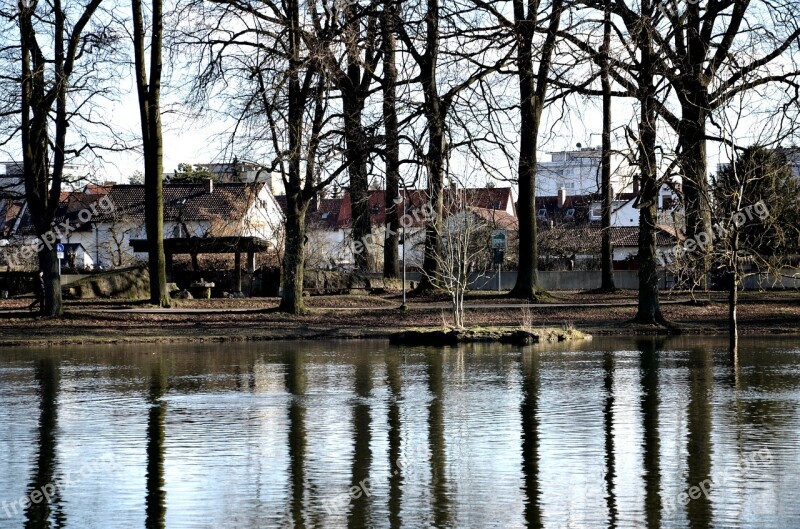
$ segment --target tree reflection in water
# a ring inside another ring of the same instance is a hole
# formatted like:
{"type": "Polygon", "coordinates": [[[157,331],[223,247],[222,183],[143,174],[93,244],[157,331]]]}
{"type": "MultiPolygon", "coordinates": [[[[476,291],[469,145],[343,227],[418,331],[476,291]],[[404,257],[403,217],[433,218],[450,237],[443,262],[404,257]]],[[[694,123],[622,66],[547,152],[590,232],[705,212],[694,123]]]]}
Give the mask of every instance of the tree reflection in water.
{"type": "Polygon", "coordinates": [[[167,410],[167,403],[162,399],[168,389],[168,380],[163,361],[160,359],[153,364],[148,399],[150,406],[147,427],[146,519],[145,524],[146,529],[164,529],[166,512],[166,492],[164,486],[164,471],[165,425],[167,410]]]}
{"type": "MultiPolygon", "coordinates": [[[[53,357],[45,357],[36,361],[34,375],[40,396],[40,406],[38,441],[38,455],[34,468],[34,473],[28,488],[28,497],[36,491],[40,492],[46,487],[52,487],[55,482],[56,450],[57,440],[56,436],[58,419],[59,365],[53,357]]],[[[66,521],[59,508],[60,500],[58,490],[47,502],[43,497],[36,503],[30,502],[25,511],[25,529],[45,529],[64,526],[66,521]]]]}

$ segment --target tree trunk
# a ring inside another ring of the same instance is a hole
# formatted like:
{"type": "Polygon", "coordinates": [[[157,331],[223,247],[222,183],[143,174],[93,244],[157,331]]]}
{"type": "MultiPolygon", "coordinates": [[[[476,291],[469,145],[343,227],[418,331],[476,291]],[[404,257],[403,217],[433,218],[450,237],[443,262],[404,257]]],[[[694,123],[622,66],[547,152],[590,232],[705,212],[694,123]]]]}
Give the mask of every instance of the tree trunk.
{"type": "Polygon", "coordinates": [[[443,197],[444,181],[443,176],[444,138],[443,121],[438,118],[430,119],[428,128],[430,137],[429,148],[427,156],[428,175],[427,198],[429,206],[428,211],[433,211],[432,218],[426,218],[423,268],[424,273],[418,286],[418,291],[424,291],[435,288],[434,282],[441,274],[440,258],[441,254],[441,237],[443,221],[443,197]]]}
{"type": "Polygon", "coordinates": [[[526,16],[524,0],[514,0],[515,29],[518,51],[517,63],[520,89],[520,151],[518,168],[519,190],[518,212],[519,226],[518,274],[516,284],[510,293],[511,297],[534,300],[542,294],[538,276],[538,228],[536,222],[536,181],[538,133],[548,85],[551,61],[563,8],[563,0],[553,0],[547,34],[540,53],[538,71],[534,74],[533,61],[533,43],[536,27],[539,3],[529,4],[526,16]]]}
{"type": "MultiPolygon", "coordinates": [[[[640,219],[638,247],[639,257],[639,274],[638,309],[635,321],[639,323],[652,324],[663,323],[663,317],[660,310],[657,266],[656,259],[656,204],[643,206],[640,210],[640,219]]],[[[652,183],[643,181],[643,189],[652,183]]]]}
{"type": "Polygon", "coordinates": [[[425,291],[434,288],[433,280],[440,275],[441,237],[442,229],[444,174],[444,158],[446,154],[445,123],[447,109],[439,93],[436,74],[438,62],[439,40],[439,0],[427,0],[426,33],[426,52],[420,64],[420,81],[424,95],[424,111],[426,116],[429,142],[425,162],[427,173],[428,210],[433,212],[432,218],[426,218],[423,268],[424,273],[416,291],[425,291]]]}
{"type": "Polygon", "coordinates": [[[148,242],[148,269],[150,281],[150,302],[161,307],[169,307],[171,302],[166,283],[166,261],[163,243],[163,199],[161,163],[161,156],[158,154],[158,161],[154,165],[158,168],[150,170],[151,176],[145,175],[145,202],[146,230],[148,242]]]}
{"type": "Polygon", "coordinates": [[[685,89],[682,106],[682,117],[678,139],[679,158],[683,174],[682,189],[684,194],[686,235],[687,240],[700,240],[704,236],[706,242],[703,247],[698,247],[697,254],[690,254],[691,262],[691,269],[695,271],[693,283],[707,289],[707,277],[710,266],[710,255],[712,250],[711,221],[707,176],[706,141],[706,123],[708,114],[704,107],[705,99],[702,94],[706,89],[697,83],[693,83],[685,89]]]}
{"type": "MultiPolygon", "coordinates": [[[[712,108],[709,102],[709,83],[714,71],[709,69],[709,61],[716,55],[727,56],[734,39],[725,38],[717,45],[713,45],[714,36],[705,32],[706,27],[714,27],[714,17],[723,16],[727,19],[718,35],[724,35],[729,31],[736,35],[748,2],[739,3],[729,16],[702,10],[698,2],[686,3],[686,8],[676,42],[678,73],[673,83],[681,108],[682,113],[678,128],[678,158],[683,175],[682,184],[685,206],[685,231],[687,240],[696,239],[697,235],[705,233],[707,244],[691,257],[690,269],[694,271],[693,286],[700,285],[703,289],[707,288],[707,278],[710,267],[711,243],[711,217],[707,176],[706,139],[706,125],[712,108]]],[[[722,100],[717,100],[716,105],[722,104],[722,100]]]]}
{"type": "Polygon", "coordinates": [[[359,50],[359,30],[361,22],[356,2],[346,2],[344,12],[346,22],[344,30],[347,44],[347,71],[339,75],[339,88],[342,98],[342,107],[344,119],[344,132],[346,143],[346,157],[350,179],[350,192],[352,219],[351,235],[354,242],[362,242],[352,246],[361,250],[354,254],[355,268],[363,273],[371,271],[370,247],[367,243],[371,235],[371,226],[367,166],[368,151],[367,136],[362,120],[366,91],[369,85],[361,82],[361,67],[362,61],[359,50]]]}
{"type": "MultiPolygon", "coordinates": [[[[287,17],[289,21],[288,34],[289,61],[287,75],[288,85],[287,116],[288,136],[287,173],[284,178],[285,182],[287,202],[282,282],[282,297],[279,310],[293,314],[302,314],[305,310],[303,299],[303,289],[306,228],[305,224],[307,211],[311,201],[320,189],[313,184],[314,170],[314,161],[319,140],[319,133],[324,116],[323,93],[323,85],[318,85],[313,98],[309,101],[308,92],[304,87],[310,86],[310,77],[306,77],[306,82],[301,84],[300,80],[301,58],[300,4],[295,0],[287,0],[286,5],[287,17]],[[306,150],[304,148],[304,113],[309,102],[315,104],[315,113],[306,150]],[[305,156],[306,174],[305,183],[302,176],[301,163],[305,156]]],[[[311,76],[316,73],[311,68],[305,75],[311,76]]]]}
{"type": "Polygon", "coordinates": [[[150,302],[161,307],[169,307],[171,303],[166,283],[166,261],[163,243],[163,141],[160,111],[160,83],[162,66],[163,8],[162,0],[152,0],[152,33],[151,37],[149,83],[145,55],[145,33],[142,0],[132,0],[134,32],[134,48],[137,88],[144,157],[145,222],[148,251],[148,268],[150,283],[150,302]]]}
{"type": "Polygon", "coordinates": [[[54,53],[53,59],[47,60],[42,54],[38,44],[34,23],[36,4],[20,4],[19,24],[20,30],[21,74],[21,136],[25,192],[31,217],[41,246],[38,252],[40,270],[44,273],[45,301],[42,314],[53,317],[64,315],[59,272],[54,245],[57,241],[53,230],[55,215],[60,199],[65,150],[66,132],[68,127],[67,92],[72,65],[75,59],[81,31],[97,7],[97,0],[88,5],[73,29],[72,37],[67,44],[66,16],[60,0],[55,0],[51,7],[54,17],[52,41],[54,53]],[[55,70],[54,79],[49,83],[44,73],[51,67],[55,70]],[[52,144],[54,155],[52,173],[50,169],[50,148],[52,144]],[[52,141],[49,133],[52,128],[56,131],[52,141]],[[57,108],[52,113],[54,102],[57,108]],[[51,114],[55,114],[55,119],[51,120],[51,114]]]}
{"type": "Polygon", "coordinates": [[[616,290],[613,267],[613,251],[611,239],[611,220],[613,197],[611,182],[611,90],[609,56],[610,50],[611,25],[609,0],[606,0],[604,12],[604,37],[602,51],[602,63],[601,67],[603,128],[602,133],[602,174],[601,183],[602,205],[602,216],[601,227],[602,231],[601,262],[601,291],[612,291],[616,290]]]}
{"type": "MultiPolygon", "coordinates": [[[[650,31],[654,30],[647,24],[642,24],[637,30],[636,36],[641,58],[639,67],[638,82],[640,110],[639,137],[639,164],[641,187],[638,203],[640,210],[638,251],[639,275],[638,309],[634,321],[646,324],[664,323],[660,309],[656,255],[657,211],[658,191],[656,149],[656,90],[654,84],[654,74],[655,68],[650,31]]],[[[643,2],[643,12],[647,12],[645,5],[649,2],[643,2]]]]}
{"type": "Polygon", "coordinates": [[[44,245],[38,255],[40,265],[40,269],[44,272],[44,285],[45,287],[44,296],[45,301],[41,311],[47,316],[55,317],[63,315],[63,306],[59,268],[59,264],[56,254],[55,247],[51,249],[44,245]]]}
{"type": "Polygon", "coordinates": [[[520,28],[518,51],[519,84],[521,105],[520,110],[520,150],[518,167],[519,193],[518,207],[519,235],[518,274],[516,283],[510,294],[511,297],[535,300],[541,291],[538,275],[538,228],[536,218],[536,177],[538,126],[540,114],[540,103],[535,96],[532,47],[533,29],[520,28]]]}
{"type": "Polygon", "coordinates": [[[404,201],[398,204],[395,200],[400,197],[399,146],[399,129],[396,105],[396,85],[397,81],[396,54],[396,43],[394,33],[395,9],[393,0],[384,0],[382,23],[382,45],[384,72],[383,87],[383,106],[385,147],[386,151],[385,160],[386,183],[385,190],[385,221],[387,229],[384,241],[384,254],[383,273],[385,278],[399,278],[399,253],[398,249],[401,213],[406,205],[404,201]]]}
{"type": "Polygon", "coordinates": [[[731,241],[732,241],[731,256],[732,268],[730,272],[729,299],[729,353],[734,364],[738,359],[738,325],[737,316],[739,275],[738,253],[739,249],[738,228],[733,222],[731,241]]]}
{"type": "Polygon", "coordinates": [[[305,226],[305,207],[302,203],[302,199],[296,195],[287,195],[287,200],[285,247],[283,263],[283,291],[279,310],[292,314],[302,314],[305,309],[303,299],[305,226]]]}

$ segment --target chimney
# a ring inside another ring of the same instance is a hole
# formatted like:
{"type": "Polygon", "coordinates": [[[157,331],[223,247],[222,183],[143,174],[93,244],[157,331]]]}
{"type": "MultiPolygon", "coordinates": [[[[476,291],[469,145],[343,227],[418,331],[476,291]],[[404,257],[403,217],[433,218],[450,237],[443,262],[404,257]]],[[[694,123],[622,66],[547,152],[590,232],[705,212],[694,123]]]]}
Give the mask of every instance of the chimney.
{"type": "Polygon", "coordinates": [[[213,193],[214,187],[213,181],[210,177],[204,181],[205,191],[210,194],[213,193]]]}
{"type": "Polygon", "coordinates": [[[564,187],[560,187],[558,191],[558,206],[559,208],[563,208],[565,204],[567,195],[566,194],[566,190],[564,187]]]}

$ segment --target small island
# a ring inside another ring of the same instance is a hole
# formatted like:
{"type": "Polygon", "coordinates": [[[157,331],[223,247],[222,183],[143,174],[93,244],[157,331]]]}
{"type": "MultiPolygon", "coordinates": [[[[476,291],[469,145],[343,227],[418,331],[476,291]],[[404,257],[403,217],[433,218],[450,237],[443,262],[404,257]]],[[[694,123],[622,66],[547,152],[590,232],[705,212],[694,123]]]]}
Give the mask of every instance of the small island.
{"type": "Polygon", "coordinates": [[[591,339],[591,335],[582,332],[570,327],[563,328],[547,327],[535,329],[529,329],[502,327],[481,327],[477,326],[468,328],[443,327],[433,328],[410,328],[391,334],[389,338],[390,343],[397,345],[422,345],[441,346],[456,345],[464,343],[482,343],[491,342],[518,345],[530,345],[545,342],[556,342],[591,339]]]}

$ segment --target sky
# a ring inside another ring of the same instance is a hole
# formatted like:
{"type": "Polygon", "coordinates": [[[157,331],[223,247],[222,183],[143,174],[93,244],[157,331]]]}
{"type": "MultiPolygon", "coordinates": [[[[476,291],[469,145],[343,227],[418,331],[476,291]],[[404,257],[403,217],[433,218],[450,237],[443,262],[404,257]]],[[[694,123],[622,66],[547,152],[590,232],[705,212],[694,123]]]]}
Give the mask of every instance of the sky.
{"type": "MultiPolygon", "coordinates": [[[[180,163],[195,164],[230,161],[233,153],[225,148],[225,134],[231,124],[220,118],[192,118],[188,109],[181,105],[181,94],[176,86],[185,83],[188,69],[170,72],[173,79],[165,79],[164,108],[164,172],[173,172],[180,163]]],[[[138,149],[139,119],[137,98],[129,70],[122,68],[120,77],[116,79],[115,99],[103,103],[99,112],[103,122],[109,124],[118,136],[123,137],[133,150],[126,152],[100,152],[101,159],[89,159],[85,162],[93,167],[94,181],[126,183],[131,175],[143,170],[143,161],[138,149]]],[[[588,100],[575,98],[569,101],[567,114],[563,114],[563,107],[556,105],[546,111],[540,137],[539,160],[549,160],[549,152],[575,148],[580,143],[583,147],[600,145],[601,117],[598,98],[588,100]]],[[[616,128],[612,144],[615,149],[623,149],[626,145],[623,126],[628,125],[635,127],[635,106],[630,99],[615,98],[612,114],[616,128]]],[[[743,144],[753,144],[764,132],[764,128],[754,125],[755,120],[746,118],[737,124],[731,133],[743,144]]],[[[728,161],[729,156],[725,148],[711,141],[708,147],[710,171],[714,172],[718,163],[728,161]]],[[[667,150],[674,141],[674,135],[661,123],[660,139],[667,150]]],[[[496,160],[495,167],[504,167],[501,172],[509,178],[514,179],[516,167],[512,162],[510,168],[504,160],[496,160]]],[[[18,159],[18,149],[12,144],[11,149],[0,150],[0,161],[18,159]]],[[[746,113],[759,106],[758,99],[741,102],[746,113]]],[[[475,176],[479,183],[485,183],[486,177],[475,176]]],[[[509,134],[510,141],[518,141],[518,136],[509,134]]],[[[460,167],[451,167],[454,173],[458,173],[460,167]]],[[[265,163],[270,160],[252,160],[265,163]]]]}

